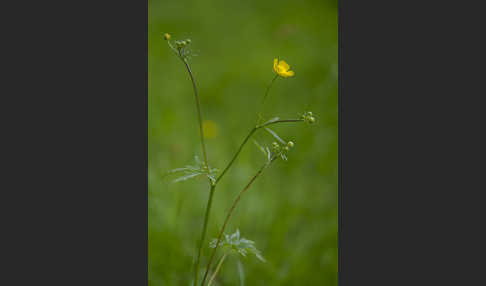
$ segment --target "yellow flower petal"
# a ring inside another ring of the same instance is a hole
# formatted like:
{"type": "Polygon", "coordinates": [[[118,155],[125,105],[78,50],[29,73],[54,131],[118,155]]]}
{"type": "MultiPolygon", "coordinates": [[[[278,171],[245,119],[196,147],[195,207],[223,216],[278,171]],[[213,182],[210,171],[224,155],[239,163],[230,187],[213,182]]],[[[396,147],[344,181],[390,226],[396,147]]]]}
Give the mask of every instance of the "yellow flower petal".
{"type": "Polygon", "coordinates": [[[290,70],[290,66],[283,60],[280,60],[277,58],[274,59],[273,69],[276,74],[282,77],[290,77],[294,76],[294,72],[290,70]]]}
{"type": "Polygon", "coordinates": [[[294,71],[290,70],[289,70],[286,72],[285,73],[286,76],[284,77],[290,77],[294,76],[294,71]]]}
{"type": "Polygon", "coordinates": [[[283,67],[281,68],[285,71],[287,71],[291,68],[290,67],[284,60],[281,60],[278,64],[278,66],[283,67]]]}

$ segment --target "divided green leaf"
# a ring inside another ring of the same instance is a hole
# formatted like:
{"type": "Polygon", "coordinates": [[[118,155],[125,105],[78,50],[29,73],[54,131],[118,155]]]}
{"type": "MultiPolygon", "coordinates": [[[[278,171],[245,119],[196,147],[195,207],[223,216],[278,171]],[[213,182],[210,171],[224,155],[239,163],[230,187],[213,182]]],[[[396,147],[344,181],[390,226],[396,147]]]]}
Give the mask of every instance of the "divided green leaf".
{"type": "Polygon", "coordinates": [[[199,160],[198,156],[195,156],[195,165],[188,165],[182,168],[178,168],[168,171],[163,177],[173,174],[179,173],[183,173],[183,175],[179,177],[172,181],[172,183],[175,183],[188,180],[189,179],[194,178],[200,175],[206,175],[211,181],[215,182],[215,176],[218,171],[219,170],[215,168],[211,168],[207,169],[203,162],[199,160]]]}
{"type": "MultiPolygon", "coordinates": [[[[257,258],[263,262],[267,262],[266,261],[261,254],[261,253],[255,246],[253,241],[240,237],[240,233],[237,228],[236,232],[230,235],[224,233],[224,239],[220,243],[220,245],[230,251],[233,251],[245,257],[246,257],[248,253],[255,255],[257,258]]],[[[215,248],[217,243],[217,239],[213,239],[210,243],[210,248],[215,248]]]]}

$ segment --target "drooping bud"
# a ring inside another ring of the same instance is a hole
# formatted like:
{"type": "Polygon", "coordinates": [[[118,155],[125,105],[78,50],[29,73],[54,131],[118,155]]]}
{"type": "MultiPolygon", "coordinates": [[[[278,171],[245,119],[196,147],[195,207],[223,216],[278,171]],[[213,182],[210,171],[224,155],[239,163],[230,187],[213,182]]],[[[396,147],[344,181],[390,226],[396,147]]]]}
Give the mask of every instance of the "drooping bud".
{"type": "Polygon", "coordinates": [[[291,148],[295,145],[294,144],[292,141],[289,141],[287,144],[288,147],[291,148]]]}

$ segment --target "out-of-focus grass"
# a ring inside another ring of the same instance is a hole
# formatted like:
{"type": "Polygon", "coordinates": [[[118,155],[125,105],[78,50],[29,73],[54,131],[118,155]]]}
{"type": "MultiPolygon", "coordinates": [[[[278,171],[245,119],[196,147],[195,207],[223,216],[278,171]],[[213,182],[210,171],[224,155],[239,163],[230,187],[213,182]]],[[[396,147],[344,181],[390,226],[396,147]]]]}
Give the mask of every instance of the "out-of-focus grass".
{"type": "MultiPolygon", "coordinates": [[[[252,256],[242,259],[245,275],[245,285],[337,285],[337,98],[337,1],[175,1],[149,0],[149,242],[148,249],[150,286],[190,284],[196,241],[200,234],[204,210],[208,195],[208,182],[203,177],[175,184],[161,176],[168,170],[192,164],[195,155],[201,156],[196,110],[190,80],[181,62],[171,51],[162,37],[163,32],[169,32],[175,39],[192,38],[192,49],[199,55],[190,60],[200,92],[203,117],[216,123],[216,137],[207,140],[208,156],[212,166],[220,169],[225,166],[254,123],[258,105],[267,85],[274,75],[272,71],[273,59],[278,56],[287,61],[295,72],[294,78],[277,79],[267,100],[264,114],[268,117],[294,118],[303,111],[310,110],[316,115],[317,124],[313,126],[302,124],[279,125],[273,128],[283,139],[295,141],[295,146],[289,153],[289,161],[277,161],[244,195],[228,226],[228,232],[234,232],[237,227],[243,236],[254,241],[268,262],[264,264],[252,256]]],[[[208,259],[210,239],[216,235],[235,196],[266,159],[250,141],[228,174],[221,181],[216,191],[201,266],[205,267],[208,259]]],[[[237,258],[233,256],[227,259],[216,282],[220,285],[239,285],[237,258]]],[[[273,141],[270,135],[260,130],[255,137],[260,143],[269,144],[273,141]]]]}

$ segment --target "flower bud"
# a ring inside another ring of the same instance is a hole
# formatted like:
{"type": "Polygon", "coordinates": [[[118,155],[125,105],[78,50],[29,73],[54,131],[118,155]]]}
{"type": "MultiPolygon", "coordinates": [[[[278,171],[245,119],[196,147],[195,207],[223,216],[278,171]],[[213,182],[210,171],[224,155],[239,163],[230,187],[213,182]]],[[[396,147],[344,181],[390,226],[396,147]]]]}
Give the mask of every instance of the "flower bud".
{"type": "Polygon", "coordinates": [[[289,151],[289,148],[290,147],[286,146],[283,148],[285,151],[289,151]]]}
{"type": "Polygon", "coordinates": [[[191,43],[191,39],[186,39],[186,41],[189,45],[191,43]]]}
{"type": "Polygon", "coordinates": [[[288,147],[291,148],[295,145],[294,144],[292,141],[289,141],[287,144],[288,147]]]}
{"type": "Polygon", "coordinates": [[[167,33],[164,34],[164,39],[166,40],[170,40],[171,39],[171,35],[167,33]]]}
{"type": "Polygon", "coordinates": [[[309,117],[308,121],[309,119],[309,123],[312,123],[310,124],[315,123],[315,118],[311,116],[312,117],[309,117]]]}
{"type": "Polygon", "coordinates": [[[275,151],[279,151],[280,147],[280,146],[277,142],[273,142],[272,145],[272,146],[275,151]]]}

